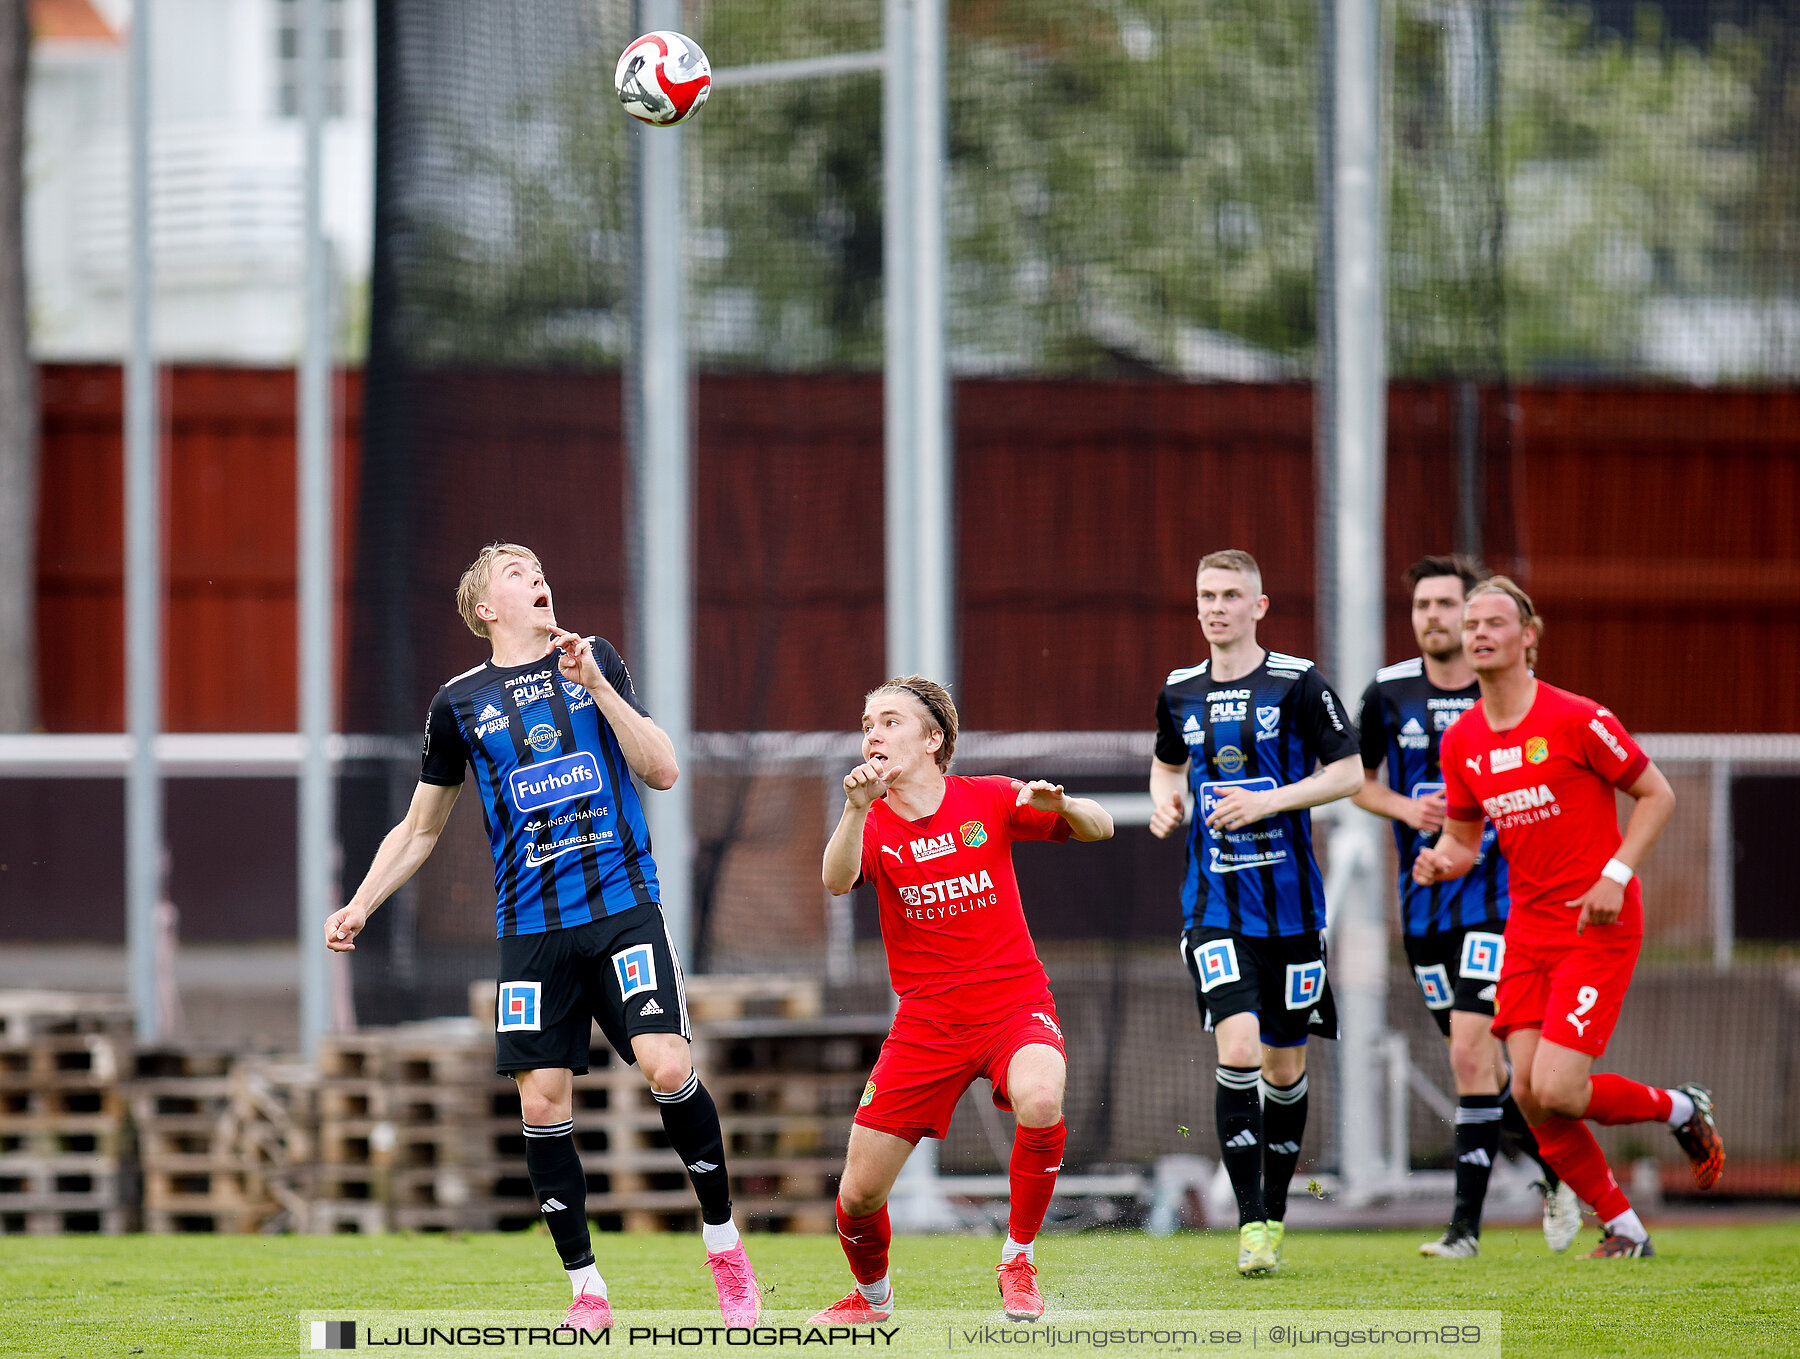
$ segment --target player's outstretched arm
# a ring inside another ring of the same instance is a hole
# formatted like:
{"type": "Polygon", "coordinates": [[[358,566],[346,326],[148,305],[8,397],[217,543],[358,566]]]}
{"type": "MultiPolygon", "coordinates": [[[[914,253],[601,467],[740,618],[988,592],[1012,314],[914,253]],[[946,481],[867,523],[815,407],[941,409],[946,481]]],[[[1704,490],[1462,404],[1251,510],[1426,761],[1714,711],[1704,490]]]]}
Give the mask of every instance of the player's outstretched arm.
{"type": "Polygon", "coordinates": [[[863,763],[844,778],[845,807],[823,856],[822,883],[831,895],[843,895],[853,888],[861,872],[863,831],[869,810],[874,802],[886,796],[890,783],[901,773],[902,765],[863,763]]]}
{"type": "Polygon", "coordinates": [[[1437,882],[1464,876],[1475,865],[1483,824],[1481,820],[1468,821],[1446,818],[1442,833],[1435,845],[1421,848],[1415,858],[1412,873],[1415,882],[1427,886],[1437,882]]]}
{"type": "Polygon", "coordinates": [[[1073,838],[1085,842],[1095,842],[1111,838],[1115,830],[1112,816],[1098,803],[1091,799],[1068,796],[1062,786],[1042,780],[1035,780],[1027,783],[1015,781],[1016,806],[1030,805],[1041,810],[1053,812],[1069,823],[1073,838]]]}
{"type": "Polygon", "coordinates": [[[1377,771],[1365,768],[1362,785],[1352,798],[1355,805],[1376,815],[1402,822],[1415,830],[1430,833],[1440,830],[1445,818],[1445,800],[1441,793],[1422,798],[1409,798],[1391,788],[1377,771]]]}
{"type": "Polygon", "coordinates": [[[1166,838],[1184,824],[1187,814],[1185,797],[1187,789],[1188,764],[1171,765],[1153,757],[1149,788],[1154,803],[1149,829],[1156,838],[1166,838]]]}
{"type": "Polygon", "coordinates": [[[326,946],[333,951],[354,951],[356,938],[375,909],[416,872],[433,850],[459,794],[461,786],[446,786],[419,782],[406,816],[383,840],[365,877],[349,904],[332,914],[325,924],[326,946]]]}

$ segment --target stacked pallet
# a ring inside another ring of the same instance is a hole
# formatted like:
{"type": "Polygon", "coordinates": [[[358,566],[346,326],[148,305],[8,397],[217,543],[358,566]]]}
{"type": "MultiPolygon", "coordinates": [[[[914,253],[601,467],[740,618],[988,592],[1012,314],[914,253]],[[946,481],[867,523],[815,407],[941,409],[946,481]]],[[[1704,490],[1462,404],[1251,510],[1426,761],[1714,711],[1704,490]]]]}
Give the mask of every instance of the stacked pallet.
{"type": "Polygon", "coordinates": [[[309,1225],[316,1182],[317,1072],[311,1064],[271,1058],[243,1061],[233,1066],[223,1139],[236,1168],[242,1172],[245,1199],[252,1205],[256,1231],[304,1230],[309,1225]]]}
{"type": "Polygon", "coordinates": [[[127,1224],[128,1132],[119,1081],[130,1051],[131,1012],[123,1002],[111,998],[60,993],[15,991],[0,993],[0,1230],[9,1233],[122,1232],[127,1224]]]}
{"type": "Polygon", "coordinates": [[[232,1110],[234,1054],[224,1050],[170,1045],[139,1049],[134,1055],[129,1095],[142,1175],[144,1231],[155,1233],[241,1233],[257,1231],[269,1214],[269,1206],[247,1175],[235,1143],[232,1110]]]}

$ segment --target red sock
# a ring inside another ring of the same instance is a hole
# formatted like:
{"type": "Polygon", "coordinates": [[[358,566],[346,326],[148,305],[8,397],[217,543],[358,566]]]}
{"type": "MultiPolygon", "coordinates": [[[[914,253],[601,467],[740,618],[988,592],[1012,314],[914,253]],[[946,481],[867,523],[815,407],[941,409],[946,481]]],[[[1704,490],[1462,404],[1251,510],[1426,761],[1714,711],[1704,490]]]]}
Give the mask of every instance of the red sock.
{"type": "Polygon", "coordinates": [[[1021,1245],[1032,1243],[1041,1226],[1052,1196],[1066,1141],[1066,1124],[1061,1120],[1050,1128],[1028,1128],[1021,1126],[1016,1129],[1009,1169],[1010,1183],[1009,1236],[1021,1245]]]}
{"type": "Polygon", "coordinates": [[[1580,1199],[1591,1207],[1603,1222],[1611,1221],[1630,1209],[1630,1204],[1605,1161],[1604,1155],[1591,1132],[1581,1120],[1554,1116],[1532,1128],[1540,1149],[1561,1178],[1572,1187],[1580,1199]]]}
{"type": "Polygon", "coordinates": [[[837,1227],[841,1245],[850,1265],[853,1275],[859,1283],[868,1284],[877,1282],[887,1274],[891,1231],[887,1206],[883,1204],[874,1214],[859,1218],[847,1216],[840,1202],[836,1208],[837,1227]]]}
{"type": "Polygon", "coordinates": [[[1667,1091],[1642,1084],[1616,1074],[1603,1073],[1592,1076],[1592,1096],[1584,1117],[1588,1120],[1607,1126],[1666,1121],[1672,1110],[1672,1099],[1667,1091]]]}

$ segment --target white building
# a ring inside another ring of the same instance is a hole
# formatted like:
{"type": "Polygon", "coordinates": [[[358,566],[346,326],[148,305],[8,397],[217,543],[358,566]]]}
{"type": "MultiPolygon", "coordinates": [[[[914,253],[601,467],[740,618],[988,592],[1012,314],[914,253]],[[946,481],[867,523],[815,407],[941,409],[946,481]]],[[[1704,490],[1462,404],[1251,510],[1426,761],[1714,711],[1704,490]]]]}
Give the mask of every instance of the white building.
{"type": "MultiPolygon", "coordinates": [[[[303,144],[297,97],[299,7],[294,0],[33,0],[34,45],[27,133],[26,244],[34,354],[43,361],[117,361],[127,344],[127,180],[128,34],[135,6],[146,5],[151,22],[153,343],[160,360],[284,365],[296,362],[302,338],[303,144]]],[[[373,162],[373,41],[371,0],[327,0],[330,109],[324,140],[324,218],[338,284],[340,352],[360,352],[372,234],[373,162]]]]}

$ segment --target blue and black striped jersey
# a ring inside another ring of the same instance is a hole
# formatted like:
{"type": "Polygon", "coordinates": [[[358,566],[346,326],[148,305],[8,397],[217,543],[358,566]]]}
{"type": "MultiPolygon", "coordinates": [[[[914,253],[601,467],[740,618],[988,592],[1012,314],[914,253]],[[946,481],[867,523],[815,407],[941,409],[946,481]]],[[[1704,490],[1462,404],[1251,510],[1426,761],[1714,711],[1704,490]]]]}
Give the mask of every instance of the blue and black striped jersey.
{"type": "Polygon", "coordinates": [[[1156,758],[1166,765],[1188,764],[1188,780],[1195,799],[1182,892],[1184,927],[1209,926],[1258,937],[1297,935],[1324,929],[1327,917],[1322,882],[1312,847],[1309,811],[1282,812],[1236,832],[1218,833],[1204,825],[1217,797],[1230,786],[1246,786],[1260,792],[1307,778],[1317,763],[1332,763],[1356,753],[1356,739],[1340,702],[1310,660],[1268,651],[1261,665],[1243,678],[1221,683],[1209,677],[1210,662],[1171,673],[1158,698],[1156,758]]]}
{"type": "MultiPolygon", "coordinates": [[[[1481,697],[1477,683],[1455,691],[1437,688],[1426,676],[1422,658],[1414,657],[1379,670],[1363,697],[1359,720],[1363,766],[1372,771],[1385,763],[1388,787],[1410,799],[1444,791],[1438,748],[1443,733],[1481,697]]],[[[1399,859],[1399,897],[1403,935],[1420,937],[1457,929],[1504,925],[1509,909],[1507,865],[1497,846],[1494,825],[1484,824],[1475,866],[1464,877],[1424,887],[1412,881],[1411,867],[1420,849],[1436,840],[1398,820],[1392,822],[1399,859]]]]}
{"type": "MultiPolygon", "coordinates": [[[[474,767],[494,862],[498,937],[526,935],[576,926],[635,906],[659,903],[658,880],[641,803],[617,737],[584,687],[562,677],[555,655],[511,668],[486,663],[452,679],[433,698],[427,724],[420,780],[434,785],[460,786],[466,765],[474,767]]],[[[622,659],[608,641],[593,638],[593,656],[609,683],[636,711],[643,712],[622,659]]]]}

